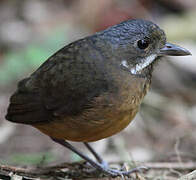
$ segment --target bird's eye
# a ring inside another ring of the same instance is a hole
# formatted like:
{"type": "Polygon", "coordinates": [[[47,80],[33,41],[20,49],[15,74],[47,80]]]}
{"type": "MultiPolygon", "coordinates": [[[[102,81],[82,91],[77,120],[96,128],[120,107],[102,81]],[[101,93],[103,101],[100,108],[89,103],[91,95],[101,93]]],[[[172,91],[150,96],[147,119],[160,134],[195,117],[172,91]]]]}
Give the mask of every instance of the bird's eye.
{"type": "Polygon", "coordinates": [[[149,39],[141,39],[143,40],[139,40],[137,43],[138,48],[142,49],[146,49],[149,45],[150,43],[149,39]]]}

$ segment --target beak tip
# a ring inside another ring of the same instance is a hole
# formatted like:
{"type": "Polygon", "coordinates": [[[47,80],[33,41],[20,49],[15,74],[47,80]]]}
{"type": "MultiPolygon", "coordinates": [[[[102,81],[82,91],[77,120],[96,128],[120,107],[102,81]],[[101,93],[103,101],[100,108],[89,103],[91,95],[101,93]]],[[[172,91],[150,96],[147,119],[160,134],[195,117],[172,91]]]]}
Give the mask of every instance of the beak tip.
{"type": "Polygon", "coordinates": [[[192,53],[190,51],[186,50],[185,52],[184,50],[184,55],[180,55],[183,56],[192,56],[192,53]]]}
{"type": "Polygon", "coordinates": [[[170,43],[166,43],[165,47],[161,49],[161,53],[162,55],[175,56],[183,56],[192,55],[191,52],[186,49],[176,45],[170,43]]]}

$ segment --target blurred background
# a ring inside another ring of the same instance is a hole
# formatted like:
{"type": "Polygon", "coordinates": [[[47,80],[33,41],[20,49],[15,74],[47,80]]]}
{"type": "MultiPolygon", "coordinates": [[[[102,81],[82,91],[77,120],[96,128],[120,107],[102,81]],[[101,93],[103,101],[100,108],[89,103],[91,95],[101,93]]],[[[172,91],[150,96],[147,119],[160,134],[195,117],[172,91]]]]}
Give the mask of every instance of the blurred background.
{"type": "MultiPolygon", "coordinates": [[[[131,18],[141,18],[151,20],[156,23],[165,30],[169,42],[178,44],[188,49],[192,52],[192,56],[184,57],[173,57],[166,59],[162,59],[154,71],[151,91],[147,95],[135,120],[122,132],[112,137],[92,144],[103,157],[108,161],[136,161],[143,162],[147,161],[184,162],[196,161],[196,91],[196,25],[195,21],[196,13],[196,0],[190,0],[120,0],[57,0],[53,1],[41,0],[0,0],[0,162],[5,164],[20,165],[49,165],[56,164],[67,161],[79,160],[78,156],[74,154],[54,143],[46,136],[30,126],[21,125],[17,125],[7,122],[4,117],[6,112],[10,95],[15,91],[18,81],[34,72],[49,56],[62,47],[73,41],[104,29],[112,25],[131,18]]],[[[72,143],[79,148],[84,148],[80,143],[72,143]]]]}

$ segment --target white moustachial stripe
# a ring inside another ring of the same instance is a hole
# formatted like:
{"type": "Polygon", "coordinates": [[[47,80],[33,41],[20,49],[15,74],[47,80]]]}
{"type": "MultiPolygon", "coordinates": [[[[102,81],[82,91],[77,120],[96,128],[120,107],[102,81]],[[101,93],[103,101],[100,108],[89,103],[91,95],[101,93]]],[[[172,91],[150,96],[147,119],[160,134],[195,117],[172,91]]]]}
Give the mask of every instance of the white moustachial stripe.
{"type": "MultiPolygon", "coordinates": [[[[149,65],[154,61],[157,56],[156,54],[153,54],[149,56],[141,60],[142,61],[138,64],[136,64],[136,66],[131,68],[130,71],[132,74],[136,74],[138,73],[149,65]]],[[[123,67],[129,68],[129,66],[126,60],[122,60],[121,64],[119,65],[125,66],[123,67]]]]}
{"type": "Polygon", "coordinates": [[[120,65],[125,66],[123,67],[129,68],[129,66],[126,60],[122,60],[120,65]]]}
{"type": "Polygon", "coordinates": [[[143,59],[142,59],[141,63],[138,64],[134,67],[130,69],[130,70],[132,74],[136,74],[145,68],[153,62],[157,56],[156,54],[153,54],[149,56],[143,59]]]}

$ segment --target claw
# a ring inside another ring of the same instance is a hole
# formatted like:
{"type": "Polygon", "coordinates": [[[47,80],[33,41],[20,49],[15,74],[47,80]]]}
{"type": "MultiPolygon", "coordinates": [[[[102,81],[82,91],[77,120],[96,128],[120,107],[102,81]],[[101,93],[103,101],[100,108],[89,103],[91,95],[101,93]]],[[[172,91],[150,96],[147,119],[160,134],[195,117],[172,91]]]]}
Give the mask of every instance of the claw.
{"type": "Polygon", "coordinates": [[[107,168],[103,167],[103,172],[110,175],[114,177],[119,176],[125,176],[130,177],[130,173],[131,174],[135,172],[141,172],[143,170],[147,171],[148,169],[149,171],[149,168],[145,166],[139,166],[141,167],[137,167],[132,169],[128,171],[122,171],[120,170],[112,169],[108,167],[107,168]]]}
{"type": "MultiPolygon", "coordinates": [[[[109,165],[104,163],[100,164],[101,166],[102,167],[98,170],[107,175],[109,175],[113,177],[121,176],[123,180],[123,177],[130,177],[131,174],[137,172],[145,171],[149,170],[149,168],[145,166],[140,166],[127,171],[125,170],[121,170],[113,169],[108,166],[109,165]]],[[[95,169],[93,168],[91,172],[96,171],[99,169],[95,169]]]]}
{"type": "Polygon", "coordinates": [[[131,174],[135,172],[140,172],[141,170],[145,170],[145,171],[149,169],[150,168],[148,168],[144,166],[139,166],[141,167],[137,167],[128,171],[122,171],[114,169],[108,168],[104,168],[103,166],[103,172],[115,177],[116,176],[125,176],[129,177],[130,175],[131,174]]]}

